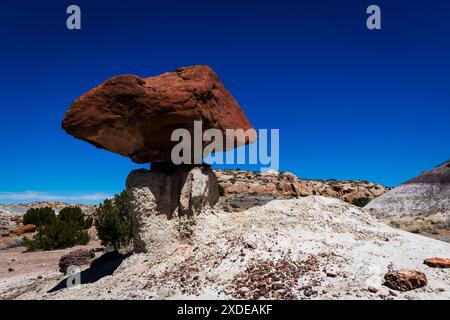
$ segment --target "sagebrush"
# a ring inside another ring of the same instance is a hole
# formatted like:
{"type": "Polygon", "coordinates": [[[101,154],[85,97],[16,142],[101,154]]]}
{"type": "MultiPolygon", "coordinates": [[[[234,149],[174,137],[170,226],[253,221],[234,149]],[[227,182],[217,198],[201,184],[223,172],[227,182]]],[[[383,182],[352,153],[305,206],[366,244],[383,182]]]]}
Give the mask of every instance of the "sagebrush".
{"type": "Polygon", "coordinates": [[[115,195],[113,199],[107,199],[97,208],[95,216],[95,224],[97,229],[98,235],[102,242],[102,245],[108,246],[112,246],[116,249],[126,246],[130,243],[132,236],[132,229],[131,218],[129,212],[127,200],[127,192],[123,191],[121,194],[115,195]]]}

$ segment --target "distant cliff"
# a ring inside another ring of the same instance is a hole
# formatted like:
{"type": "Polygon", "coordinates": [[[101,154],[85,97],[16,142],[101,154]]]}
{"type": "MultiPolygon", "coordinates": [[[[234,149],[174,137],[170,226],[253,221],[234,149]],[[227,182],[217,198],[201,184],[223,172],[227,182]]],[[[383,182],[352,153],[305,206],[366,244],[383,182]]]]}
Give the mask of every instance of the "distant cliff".
{"type": "Polygon", "coordinates": [[[450,214],[450,159],[444,163],[430,170],[424,172],[418,176],[402,184],[370,202],[365,208],[369,210],[376,215],[382,217],[412,215],[427,215],[439,213],[446,214],[450,214]]]}

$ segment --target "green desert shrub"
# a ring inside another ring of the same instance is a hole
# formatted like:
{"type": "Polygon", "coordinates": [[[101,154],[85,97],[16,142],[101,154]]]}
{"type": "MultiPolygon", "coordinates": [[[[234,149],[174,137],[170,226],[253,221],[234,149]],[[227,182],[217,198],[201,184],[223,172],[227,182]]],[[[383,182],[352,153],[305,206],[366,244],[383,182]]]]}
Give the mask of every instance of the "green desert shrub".
{"type": "Polygon", "coordinates": [[[351,203],[356,206],[361,207],[363,207],[367,205],[371,200],[370,198],[362,197],[358,198],[354,198],[351,203]]]}
{"type": "Polygon", "coordinates": [[[38,227],[51,224],[56,220],[56,216],[54,210],[50,207],[44,207],[42,208],[32,208],[27,211],[23,217],[23,223],[24,225],[29,224],[33,224],[37,226],[38,227]]]}
{"type": "Polygon", "coordinates": [[[95,224],[97,229],[98,235],[101,240],[103,245],[108,246],[112,246],[117,249],[127,245],[130,243],[132,236],[132,230],[131,219],[128,208],[127,197],[126,191],[123,191],[121,194],[115,195],[113,199],[107,199],[97,208],[95,216],[95,224]]]}
{"type": "Polygon", "coordinates": [[[44,208],[32,209],[28,210],[24,217],[24,224],[32,223],[38,226],[37,232],[33,238],[29,239],[25,237],[23,239],[24,244],[29,251],[44,250],[53,250],[66,248],[78,245],[87,244],[89,241],[89,234],[84,230],[85,226],[85,219],[81,209],[78,207],[67,207],[62,209],[56,217],[52,208],[44,208]]]}
{"type": "Polygon", "coordinates": [[[81,208],[77,207],[65,207],[59,212],[58,217],[60,220],[74,225],[76,227],[80,229],[86,228],[85,227],[86,223],[85,222],[85,216],[82,211],[81,208]]]}
{"type": "Polygon", "coordinates": [[[72,223],[66,222],[56,218],[53,223],[39,227],[37,232],[33,239],[29,239],[25,237],[23,239],[24,244],[29,251],[44,250],[52,250],[68,248],[76,245],[87,244],[89,241],[89,236],[87,232],[81,228],[77,227],[72,223]]]}

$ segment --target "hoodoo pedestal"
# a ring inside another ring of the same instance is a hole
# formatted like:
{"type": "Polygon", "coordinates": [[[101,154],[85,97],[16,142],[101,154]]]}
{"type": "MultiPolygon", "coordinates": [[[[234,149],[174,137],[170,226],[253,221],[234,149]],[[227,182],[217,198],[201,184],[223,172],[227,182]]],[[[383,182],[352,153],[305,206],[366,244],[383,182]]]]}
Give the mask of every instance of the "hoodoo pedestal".
{"type": "Polygon", "coordinates": [[[129,200],[129,207],[133,225],[134,252],[150,252],[154,250],[162,250],[176,242],[182,240],[189,241],[195,229],[196,217],[216,204],[219,198],[217,178],[208,165],[194,166],[183,165],[179,166],[156,164],[151,170],[139,169],[131,172],[127,180],[127,188],[129,200]]]}

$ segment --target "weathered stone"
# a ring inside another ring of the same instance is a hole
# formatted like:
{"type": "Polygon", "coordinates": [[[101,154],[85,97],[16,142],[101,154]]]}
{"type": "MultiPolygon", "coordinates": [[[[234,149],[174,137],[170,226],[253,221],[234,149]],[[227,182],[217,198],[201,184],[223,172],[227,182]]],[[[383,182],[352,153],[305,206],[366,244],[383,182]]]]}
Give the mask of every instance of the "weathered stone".
{"type": "Polygon", "coordinates": [[[450,259],[442,258],[438,257],[434,257],[432,258],[431,258],[424,260],[424,264],[425,264],[431,267],[440,268],[450,268],[450,259]]]}
{"type": "Polygon", "coordinates": [[[339,198],[350,202],[352,200],[356,198],[367,198],[372,199],[377,197],[389,190],[389,188],[371,182],[346,180],[339,181],[335,180],[307,180],[299,178],[292,173],[287,172],[283,173],[273,170],[268,170],[263,173],[241,170],[215,170],[216,175],[219,183],[223,188],[225,196],[238,196],[245,195],[247,198],[249,194],[283,196],[296,197],[314,195],[320,195],[339,198]]]}
{"type": "Polygon", "coordinates": [[[385,283],[383,284],[392,289],[400,291],[408,291],[416,289],[427,285],[427,280],[426,275],[422,272],[415,270],[402,269],[397,271],[390,271],[384,275],[385,283]]]}
{"type": "Polygon", "coordinates": [[[62,256],[60,259],[59,264],[59,271],[63,273],[66,273],[68,268],[71,266],[82,266],[90,263],[93,258],[95,258],[95,253],[91,250],[79,249],[62,256]]]}
{"type": "Polygon", "coordinates": [[[13,232],[17,234],[30,233],[35,232],[36,230],[36,225],[32,224],[28,224],[20,227],[17,227],[13,232]]]}
{"type": "MultiPolygon", "coordinates": [[[[138,163],[170,161],[172,147],[179,142],[170,140],[173,129],[182,128],[188,129],[192,134],[194,121],[201,120],[203,131],[212,128],[219,129],[222,133],[227,129],[251,129],[252,127],[240,107],[212,69],[206,66],[194,66],[182,68],[152,78],[143,78],[133,75],[124,75],[111,78],[82,96],[75,101],[67,112],[62,123],[63,128],[74,137],[84,140],[96,146],[127,157],[138,163]]],[[[256,141],[256,134],[249,137],[240,136],[234,140],[237,146],[256,141]]],[[[211,142],[202,142],[204,146],[211,142]]]]}
{"type": "Polygon", "coordinates": [[[189,240],[193,232],[197,215],[207,208],[213,207],[219,198],[217,181],[215,175],[209,166],[188,166],[152,165],[152,170],[136,170],[131,172],[127,180],[127,187],[130,209],[133,225],[133,236],[135,252],[149,252],[167,247],[180,240],[189,240]]]}

